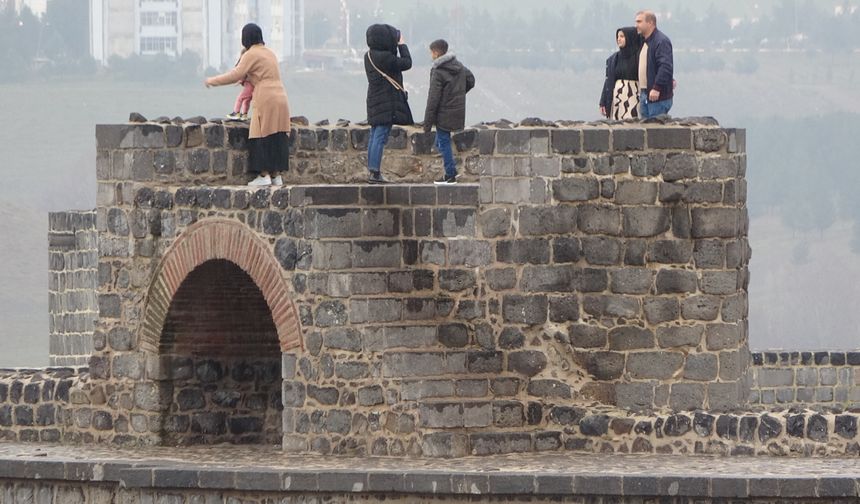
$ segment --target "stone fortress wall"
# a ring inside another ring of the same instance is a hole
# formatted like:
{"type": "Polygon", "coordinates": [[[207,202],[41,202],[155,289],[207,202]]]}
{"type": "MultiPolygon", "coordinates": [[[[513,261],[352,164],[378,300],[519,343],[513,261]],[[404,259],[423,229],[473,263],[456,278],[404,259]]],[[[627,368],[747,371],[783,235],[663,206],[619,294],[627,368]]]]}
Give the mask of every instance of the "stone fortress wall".
{"type": "MultiPolygon", "coordinates": [[[[431,135],[396,128],[383,168],[398,183],[383,187],[354,184],[363,178],[367,128],[343,124],[296,127],[291,171],[285,188],[253,190],[244,187],[246,128],[212,123],[106,125],[97,127],[98,206],[95,219],[99,264],[93,264],[92,241],[74,245],[85,261],[50,262],[58,277],[71,267],[97,273],[98,308],[88,372],[69,378],[67,370],[7,373],[0,388],[0,432],[5,439],[33,440],[58,436],[65,441],[131,444],[269,443],[282,438],[285,451],[352,454],[447,456],[552,450],[681,453],[792,454],[856,453],[856,414],[836,409],[767,411],[765,404],[849,407],[854,399],[853,354],[802,355],[749,354],[747,327],[748,263],[745,132],[694,120],[661,125],[560,123],[498,124],[471,129],[454,136],[465,183],[439,187],[423,184],[441,172],[440,160],[431,155],[431,135]],[[68,392],[52,393],[58,371],[71,381],[68,392]],[[51,404],[55,415],[26,414],[51,404]]],[[[81,347],[66,344],[79,333],[59,331],[51,362],[73,362],[81,347]]],[[[58,213],[51,221],[75,220],[58,213]]]]}

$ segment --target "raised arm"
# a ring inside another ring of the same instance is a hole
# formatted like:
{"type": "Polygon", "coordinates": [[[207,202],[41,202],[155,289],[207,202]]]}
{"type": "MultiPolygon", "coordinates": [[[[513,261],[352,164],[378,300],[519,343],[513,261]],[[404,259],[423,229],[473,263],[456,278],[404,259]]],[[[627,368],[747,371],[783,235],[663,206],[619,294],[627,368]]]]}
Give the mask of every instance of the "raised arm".
{"type": "Polygon", "coordinates": [[[412,65],[412,60],[411,55],[408,48],[406,44],[400,44],[398,47],[399,53],[399,57],[395,57],[395,64],[398,70],[403,71],[411,69],[412,65]]]}
{"type": "Polygon", "coordinates": [[[233,84],[243,80],[247,75],[251,67],[251,58],[248,57],[247,51],[240,59],[236,67],[225,73],[220,75],[208,78],[205,82],[207,86],[219,86],[233,84]]]}

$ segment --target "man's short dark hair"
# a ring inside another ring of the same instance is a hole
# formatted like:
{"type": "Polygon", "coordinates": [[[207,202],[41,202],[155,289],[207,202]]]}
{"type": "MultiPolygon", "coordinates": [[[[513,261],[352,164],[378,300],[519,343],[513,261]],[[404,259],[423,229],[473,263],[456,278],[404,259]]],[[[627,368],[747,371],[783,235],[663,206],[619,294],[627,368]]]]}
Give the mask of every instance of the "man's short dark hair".
{"type": "Polygon", "coordinates": [[[449,44],[443,39],[439,39],[434,41],[430,44],[430,50],[440,55],[443,55],[447,53],[449,48],[449,44]]]}

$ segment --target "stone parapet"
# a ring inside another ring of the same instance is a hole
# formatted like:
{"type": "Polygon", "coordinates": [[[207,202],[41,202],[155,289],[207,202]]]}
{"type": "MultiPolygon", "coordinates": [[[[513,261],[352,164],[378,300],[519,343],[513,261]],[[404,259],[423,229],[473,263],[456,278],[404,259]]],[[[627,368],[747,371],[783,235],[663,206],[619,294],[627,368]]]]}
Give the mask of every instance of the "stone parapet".
{"type": "MultiPolygon", "coordinates": [[[[522,126],[504,122],[478,125],[454,134],[452,139],[459,166],[467,178],[488,174],[478,163],[478,159],[492,157],[538,157],[561,158],[571,169],[584,170],[590,159],[596,159],[596,169],[604,175],[621,172],[622,168],[613,165],[610,154],[631,154],[645,151],[719,153],[739,154],[744,166],[711,164],[706,169],[709,180],[736,176],[738,168],[745,169],[746,130],[718,128],[714,119],[675,119],[666,124],[557,122],[541,122],[534,126],[522,126]]],[[[241,185],[246,182],[248,126],[242,123],[217,121],[204,123],[140,123],[101,125],[96,126],[98,178],[101,184],[110,181],[132,181],[174,185],[241,185]]],[[[284,174],[287,184],[319,184],[363,182],[366,178],[366,153],[370,127],[344,123],[317,125],[293,124],[291,135],[291,170],[284,174]]],[[[412,183],[430,182],[442,172],[442,160],[435,156],[434,135],[413,127],[394,127],[386,149],[383,171],[394,181],[412,183]]],[[[527,161],[516,166],[516,176],[529,176],[531,169],[527,161]]],[[[537,171],[554,170],[552,162],[538,162],[537,171]]],[[[645,162],[640,162],[633,175],[647,170],[645,162]]],[[[513,164],[502,168],[515,176],[513,164]]],[[[100,186],[100,195],[111,191],[100,186]]]]}

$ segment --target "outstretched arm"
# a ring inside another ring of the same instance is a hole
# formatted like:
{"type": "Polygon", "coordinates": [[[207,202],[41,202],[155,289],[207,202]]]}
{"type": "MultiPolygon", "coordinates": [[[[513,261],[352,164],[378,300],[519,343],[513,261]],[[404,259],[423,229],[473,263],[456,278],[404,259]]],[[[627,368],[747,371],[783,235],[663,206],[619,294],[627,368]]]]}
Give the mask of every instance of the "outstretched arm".
{"type": "Polygon", "coordinates": [[[246,52],[240,59],[236,67],[226,73],[206,79],[205,83],[207,87],[233,84],[239,82],[245,78],[249,72],[251,65],[250,58],[248,58],[246,52]]]}

